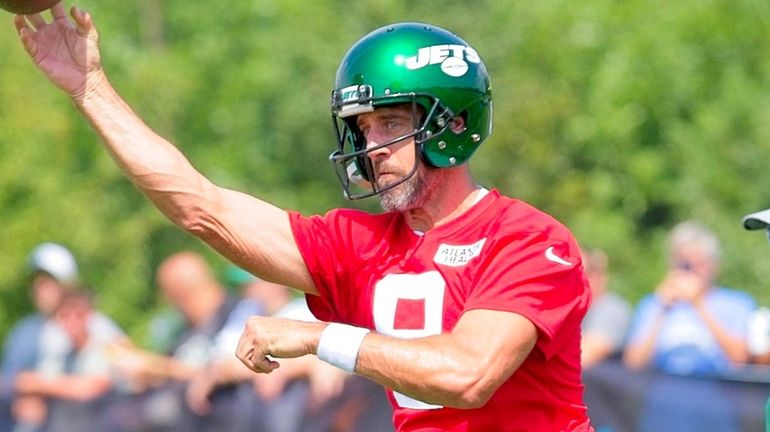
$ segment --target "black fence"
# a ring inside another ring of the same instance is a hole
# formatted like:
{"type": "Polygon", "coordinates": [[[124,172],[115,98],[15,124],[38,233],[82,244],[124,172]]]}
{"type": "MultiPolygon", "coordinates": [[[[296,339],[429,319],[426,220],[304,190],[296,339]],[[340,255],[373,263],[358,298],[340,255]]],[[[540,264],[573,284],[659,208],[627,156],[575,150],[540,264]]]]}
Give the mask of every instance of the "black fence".
{"type": "Polygon", "coordinates": [[[765,431],[765,407],[770,395],[770,367],[750,367],[739,369],[723,375],[711,377],[696,377],[674,376],[652,371],[633,372],[626,369],[616,360],[611,360],[592,367],[584,372],[585,398],[593,424],[598,432],[760,432],[765,431]]]}

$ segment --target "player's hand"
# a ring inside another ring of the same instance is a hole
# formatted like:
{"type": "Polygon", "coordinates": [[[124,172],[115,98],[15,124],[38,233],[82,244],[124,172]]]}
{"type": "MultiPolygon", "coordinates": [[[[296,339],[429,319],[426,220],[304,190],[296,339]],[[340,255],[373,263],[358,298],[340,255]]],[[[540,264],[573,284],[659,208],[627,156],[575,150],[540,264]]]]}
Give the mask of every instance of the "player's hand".
{"type": "Polygon", "coordinates": [[[281,318],[270,317],[252,316],[248,321],[239,342],[235,355],[251,370],[260,373],[268,373],[279,367],[278,362],[269,358],[293,358],[314,353],[324,325],[317,323],[311,323],[281,318]]]}
{"type": "Polygon", "coordinates": [[[85,97],[89,91],[96,86],[101,78],[101,64],[98,46],[98,34],[89,14],[75,7],[70,10],[72,19],[68,18],[62,4],[58,3],[51,9],[52,19],[49,23],[41,13],[15,17],[15,25],[25,49],[39,69],[58,87],[77,100],[85,97]]]}

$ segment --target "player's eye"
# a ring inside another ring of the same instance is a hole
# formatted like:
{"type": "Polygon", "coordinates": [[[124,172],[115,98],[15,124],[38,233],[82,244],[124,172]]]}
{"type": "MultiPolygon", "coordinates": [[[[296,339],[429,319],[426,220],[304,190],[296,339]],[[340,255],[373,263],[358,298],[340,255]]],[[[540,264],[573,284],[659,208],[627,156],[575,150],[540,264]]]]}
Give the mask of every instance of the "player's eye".
{"type": "Polygon", "coordinates": [[[383,123],[383,130],[387,131],[388,132],[400,131],[403,127],[403,123],[401,121],[397,120],[389,120],[383,123]]]}

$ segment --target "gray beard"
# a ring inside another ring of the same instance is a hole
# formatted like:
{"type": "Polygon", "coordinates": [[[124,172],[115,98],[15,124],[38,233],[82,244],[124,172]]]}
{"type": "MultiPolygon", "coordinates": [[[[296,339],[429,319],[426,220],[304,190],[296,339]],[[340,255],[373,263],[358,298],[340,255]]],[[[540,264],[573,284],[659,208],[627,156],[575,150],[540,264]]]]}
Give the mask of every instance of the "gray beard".
{"type": "Polygon", "coordinates": [[[425,203],[427,197],[434,182],[429,182],[427,178],[427,168],[421,165],[412,176],[401,184],[391,189],[381,193],[379,196],[381,207],[386,211],[395,211],[402,212],[413,209],[422,207],[425,203]]]}
{"type": "Polygon", "coordinates": [[[410,178],[403,183],[389,190],[383,192],[379,195],[381,207],[387,211],[397,211],[402,212],[414,208],[417,203],[416,199],[424,183],[421,175],[418,171],[410,178]]]}

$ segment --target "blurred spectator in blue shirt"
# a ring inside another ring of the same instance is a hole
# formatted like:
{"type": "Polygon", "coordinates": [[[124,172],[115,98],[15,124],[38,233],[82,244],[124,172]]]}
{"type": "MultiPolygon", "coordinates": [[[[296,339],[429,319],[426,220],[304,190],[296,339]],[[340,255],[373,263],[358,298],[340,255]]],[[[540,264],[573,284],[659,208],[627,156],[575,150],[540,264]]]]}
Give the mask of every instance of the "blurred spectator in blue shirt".
{"type": "Polygon", "coordinates": [[[669,270],[654,292],[642,299],[637,308],[623,357],[624,362],[631,370],[651,366],[668,373],[683,375],[707,375],[728,371],[731,363],[746,363],[749,357],[746,343],[748,318],[756,308],[755,300],[747,293],[714,285],[720,260],[720,244],[715,234],[698,222],[686,221],[676,226],[669,235],[669,270]]]}
{"type": "MultiPolygon", "coordinates": [[[[30,288],[31,299],[35,308],[34,312],[24,317],[12,328],[4,342],[2,364],[2,378],[0,382],[0,397],[4,406],[9,407],[12,403],[15,415],[19,423],[39,424],[45,420],[45,406],[36,400],[15,397],[14,384],[19,373],[35,369],[38,365],[41,349],[41,336],[47,320],[52,316],[67,288],[77,281],[78,275],[76,260],[71,252],[63,246],[55,243],[46,242],[38,245],[29,253],[28,262],[32,276],[32,282],[30,288]]],[[[9,425],[5,424],[0,426],[10,429],[9,425]]]]}

